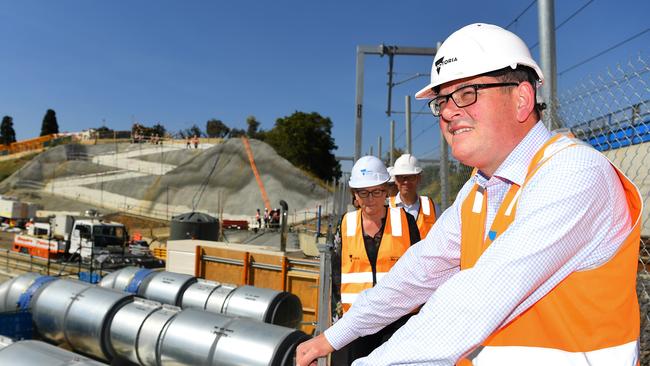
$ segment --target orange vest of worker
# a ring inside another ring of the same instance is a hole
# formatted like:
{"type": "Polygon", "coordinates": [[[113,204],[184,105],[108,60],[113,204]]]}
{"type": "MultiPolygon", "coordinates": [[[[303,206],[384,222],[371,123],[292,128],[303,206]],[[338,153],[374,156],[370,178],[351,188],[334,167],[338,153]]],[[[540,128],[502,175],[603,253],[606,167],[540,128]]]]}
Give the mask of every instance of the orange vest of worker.
{"type": "MultiPolygon", "coordinates": [[[[347,212],[343,218],[341,226],[342,245],[341,258],[341,302],[345,313],[355,301],[359,293],[366,289],[373,287],[373,278],[371,265],[367,255],[364,243],[361,219],[361,210],[347,212]]],[[[400,208],[388,208],[387,215],[377,257],[376,270],[377,283],[386,274],[410,246],[410,234],[407,221],[406,212],[400,208]]]]}
{"type": "MultiPolygon", "coordinates": [[[[633,225],[633,230],[613,257],[607,262],[596,268],[572,273],[535,304],[485,340],[480,351],[472,360],[461,359],[457,365],[556,365],[636,365],[638,361],[638,340],[640,332],[639,307],[636,292],[636,277],[640,234],[641,198],[637,188],[616,168],[626,196],[633,225]]],[[[514,219],[520,187],[513,184],[500,207],[487,237],[484,233],[487,206],[481,189],[476,184],[463,203],[461,210],[461,270],[471,268],[491,242],[507,229],[514,219]]],[[[557,134],[544,145],[534,157],[523,185],[527,183],[540,167],[557,152],[576,145],[582,142],[557,134]]]]}
{"type": "MultiPolygon", "coordinates": [[[[436,214],[435,207],[432,200],[426,196],[420,196],[420,206],[417,217],[416,222],[420,234],[420,238],[424,239],[435,222],[436,220],[436,214]]],[[[391,196],[389,199],[389,207],[397,207],[395,202],[396,196],[391,196]]]]}

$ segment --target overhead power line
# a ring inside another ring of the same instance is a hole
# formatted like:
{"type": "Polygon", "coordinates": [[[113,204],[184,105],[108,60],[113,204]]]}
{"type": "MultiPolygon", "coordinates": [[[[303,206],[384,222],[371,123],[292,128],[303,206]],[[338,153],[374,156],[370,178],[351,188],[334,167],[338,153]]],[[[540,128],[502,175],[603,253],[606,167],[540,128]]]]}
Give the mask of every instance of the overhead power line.
{"type": "Polygon", "coordinates": [[[597,54],[590,57],[564,70],[558,73],[558,76],[562,76],[565,73],[574,69],[612,50],[648,32],[650,28],[646,28],[646,29],[620,42],[602,51],[597,54]]]}
{"type": "MultiPolygon", "coordinates": [[[[555,28],[556,32],[558,30],[569,21],[594,1],[595,0],[590,0],[573,13],[562,22],[555,28]]],[[[530,47],[531,50],[535,48],[539,45],[539,41],[530,47]]]]}
{"type": "Polygon", "coordinates": [[[536,2],[536,0],[533,0],[527,7],[506,26],[506,29],[508,29],[519,20],[519,18],[525,14],[536,2]]]}

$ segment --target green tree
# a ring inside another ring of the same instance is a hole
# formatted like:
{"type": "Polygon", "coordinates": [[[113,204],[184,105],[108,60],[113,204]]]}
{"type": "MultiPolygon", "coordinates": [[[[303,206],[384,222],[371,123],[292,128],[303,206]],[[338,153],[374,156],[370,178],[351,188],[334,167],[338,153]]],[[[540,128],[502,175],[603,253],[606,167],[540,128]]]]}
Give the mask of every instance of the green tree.
{"type": "Polygon", "coordinates": [[[247,117],[246,122],[248,127],[247,128],[246,135],[251,138],[258,138],[259,133],[258,130],[260,123],[254,116],[251,116],[247,117]]]}
{"type": "MultiPolygon", "coordinates": [[[[448,180],[448,184],[449,194],[448,192],[449,204],[454,201],[456,196],[464,184],[469,178],[472,171],[470,167],[466,166],[459,162],[453,161],[449,161],[448,180]]],[[[421,188],[420,193],[431,197],[436,202],[441,202],[441,192],[440,171],[438,166],[427,165],[423,167],[421,188]]]]}
{"type": "Polygon", "coordinates": [[[97,138],[113,138],[114,132],[114,130],[104,125],[102,125],[102,126],[96,129],[95,131],[97,138]]]}
{"type": "Polygon", "coordinates": [[[275,149],[278,154],[297,166],[309,172],[326,181],[341,177],[341,168],[332,151],[337,148],[331,135],[332,122],[329,118],[323,117],[317,113],[307,113],[296,111],[290,116],[277,119],[274,128],[264,133],[265,141],[275,149]]]}
{"type": "Polygon", "coordinates": [[[193,124],[192,127],[182,130],[179,131],[178,134],[181,138],[186,138],[195,136],[200,137],[204,136],[204,135],[201,129],[195,124],[193,124]]]}
{"type": "Polygon", "coordinates": [[[10,116],[4,116],[0,125],[0,143],[7,145],[11,144],[11,143],[16,141],[15,131],[13,127],[13,118],[10,116]]]}
{"type": "Polygon", "coordinates": [[[246,136],[246,131],[242,130],[244,129],[238,129],[234,128],[229,131],[229,137],[231,138],[235,138],[243,136],[246,136]]]}
{"type": "Polygon", "coordinates": [[[161,123],[156,123],[152,128],[152,132],[153,134],[157,134],[160,137],[164,137],[166,133],[166,129],[165,128],[161,123]]]}
{"type": "Polygon", "coordinates": [[[57,120],[55,111],[51,109],[48,109],[44,117],[42,124],[40,136],[42,136],[59,133],[59,128],[57,120]]]}
{"type": "Polygon", "coordinates": [[[216,119],[211,119],[206,122],[206,133],[208,137],[213,138],[223,138],[227,136],[230,132],[230,128],[220,120],[216,119]]]}

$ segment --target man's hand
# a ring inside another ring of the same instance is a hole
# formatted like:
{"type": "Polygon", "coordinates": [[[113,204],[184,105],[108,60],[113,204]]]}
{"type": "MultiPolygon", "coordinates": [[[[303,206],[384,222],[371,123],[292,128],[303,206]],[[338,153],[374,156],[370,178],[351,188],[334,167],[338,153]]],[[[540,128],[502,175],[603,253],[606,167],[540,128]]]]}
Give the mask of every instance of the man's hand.
{"type": "Polygon", "coordinates": [[[334,351],[334,349],[327,340],[323,334],[321,334],[316,337],[309,340],[298,345],[296,349],[296,366],[316,366],[318,357],[323,357],[334,351]]]}

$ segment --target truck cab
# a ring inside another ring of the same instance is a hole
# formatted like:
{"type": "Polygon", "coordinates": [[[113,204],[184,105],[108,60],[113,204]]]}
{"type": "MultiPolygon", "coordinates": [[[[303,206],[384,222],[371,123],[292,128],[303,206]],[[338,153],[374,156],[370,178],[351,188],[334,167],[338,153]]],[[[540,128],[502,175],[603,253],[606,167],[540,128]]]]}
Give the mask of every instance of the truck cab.
{"type": "Polygon", "coordinates": [[[122,253],[127,237],[127,233],[123,224],[92,218],[94,219],[80,219],[74,220],[71,233],[70,232],[68,253],[74,255],[78,254],[82,260],[86,261],[99,254],[112,253],[122,253]]]}

